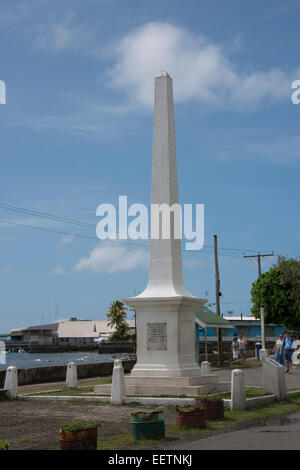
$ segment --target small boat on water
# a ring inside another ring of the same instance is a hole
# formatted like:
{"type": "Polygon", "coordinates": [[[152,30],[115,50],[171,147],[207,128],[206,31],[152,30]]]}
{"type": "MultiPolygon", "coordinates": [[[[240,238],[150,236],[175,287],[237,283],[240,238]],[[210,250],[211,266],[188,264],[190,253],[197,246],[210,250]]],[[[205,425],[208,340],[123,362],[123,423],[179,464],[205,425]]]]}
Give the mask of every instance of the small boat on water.
{"type": "Polygon", "coordinates": [[[19,349],[18,352],[21,353],[25,353],[25,350],[23,349],[19,349]]]}

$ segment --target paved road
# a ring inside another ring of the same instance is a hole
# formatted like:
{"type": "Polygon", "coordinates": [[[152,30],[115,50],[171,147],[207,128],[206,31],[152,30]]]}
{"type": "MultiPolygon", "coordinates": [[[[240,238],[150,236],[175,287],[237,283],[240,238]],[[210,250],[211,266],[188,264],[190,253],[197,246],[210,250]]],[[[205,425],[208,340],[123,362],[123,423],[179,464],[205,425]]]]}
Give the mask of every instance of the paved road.
{"type": "Polygon", "coordinates": [[[177,450],[270,450],[274,449],[279,450],[300,450],[300,412],[290,415],[289,420],[285,418],[277,418],[272,425],[264,426],[259,426],[243,430],[222,434],[212,437],[189,442],[179,443],[168,447],[168,449],[177,450]]]}
{"type": "MultiPolygon", "coordinates": [[[[245,380],[245,385],[258,386],[262,386],[262,367],[252,367],[250,368],[243,368],[245,380]]],[[[286,378],[286,386],[292,388],[300,388],[300,367],[294,367],[291,374],[285,374],[286,378]]],[[[213,371],[219,376],[219,381],[226,382],[231,382],[231,370],[220,370],[218,371],[213,371]]]]}

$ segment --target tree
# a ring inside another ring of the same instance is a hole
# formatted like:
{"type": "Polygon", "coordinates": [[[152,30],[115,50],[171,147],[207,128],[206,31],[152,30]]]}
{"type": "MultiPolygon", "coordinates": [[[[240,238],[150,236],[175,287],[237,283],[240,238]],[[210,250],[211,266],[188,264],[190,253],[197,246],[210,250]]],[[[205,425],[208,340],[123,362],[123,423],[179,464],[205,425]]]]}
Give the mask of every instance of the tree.
{"type": "Polygon", "coordinates": [[[259,278],[252,285],[251,293],[253,305],[252,312],[255,317],[259,318],[261,305],[263,302],[266,322],[285,326],[287,328],[295,330],[300,330],[300,261],[293,259],[287,259],[283,257],[278,257],[278,261],[268,272],[261,274],[259,278]]]}
{"type": "Polygon", "coordinates": [[[129,338],[128,331],[129,333],[129,326],[126,321],[127,314],[125,308],[124,303],[120,301],[116,300],[117,301],[113,301],[108,309],[107,317],[109,320],[108,325],[116,329],[110,339],[112,341],[123,341],[129,338]]]}

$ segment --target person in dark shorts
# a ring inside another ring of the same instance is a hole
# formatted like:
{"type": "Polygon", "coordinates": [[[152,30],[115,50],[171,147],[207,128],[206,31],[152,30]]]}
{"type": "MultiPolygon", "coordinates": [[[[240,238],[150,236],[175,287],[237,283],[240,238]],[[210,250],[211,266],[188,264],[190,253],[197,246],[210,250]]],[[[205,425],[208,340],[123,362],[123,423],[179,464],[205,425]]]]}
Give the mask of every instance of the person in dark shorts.
{"type": "Polygon", "coordinates": [[[293,340],[290,332],[286,332],[286,336],[283,340],[281,348],[281,355],[283,352],[283,355],[285,363],[286,368],[285,373],[287,373],[291,374],[292,372],[292,356],[294,348],[293,347],[293,340]]]}

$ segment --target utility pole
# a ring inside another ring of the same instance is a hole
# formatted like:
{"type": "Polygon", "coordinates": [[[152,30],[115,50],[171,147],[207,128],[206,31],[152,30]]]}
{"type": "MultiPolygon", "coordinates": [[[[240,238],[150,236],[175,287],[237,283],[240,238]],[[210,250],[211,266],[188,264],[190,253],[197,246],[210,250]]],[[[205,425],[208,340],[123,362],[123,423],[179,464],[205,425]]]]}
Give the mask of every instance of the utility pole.
{"type": "MultiPolygon", "coordinates": [[[[215,282],[216,304],[216,312],[220,317],[220,294],[221,296],[220,289],[219,269],[218,260],[218,254],[217,239],[217,235],[214,235],[214,246],[215,268],[215,282]]],[[[223,354],[222,333],[222,327],[218,328],[218,347],[219,365],[221,366],[223,362],[223,354]]]]}
{"type": "Polygon", "coordinates": [[[257,258],[258,262],[258,274],[260,277],[261,273],[261,258],[264,257],[270,256],[274,256],[274,253],[268,254],[263,254],[259,253],[255,255],[243,255],[244,258],[257,258]]]}
{"type": "MultiPolygon", "coordinates": [[[[262,350],[265,350],[265,334],[264,315],[264,310],[263,301],[261,300],[260,314],[261,318],[261,330],[262,346],[262,350]]],[[[261,272],[261,258],[269,256],[274,256],[274,253],[268,254],[263,254],[259,253],[255,255],[243,255],[244,258],[257,258],[258,264],[258,274],[260,278],[261,272]]]]}

